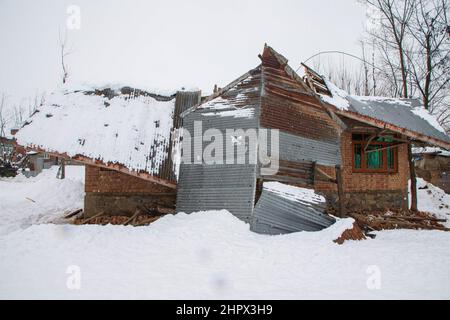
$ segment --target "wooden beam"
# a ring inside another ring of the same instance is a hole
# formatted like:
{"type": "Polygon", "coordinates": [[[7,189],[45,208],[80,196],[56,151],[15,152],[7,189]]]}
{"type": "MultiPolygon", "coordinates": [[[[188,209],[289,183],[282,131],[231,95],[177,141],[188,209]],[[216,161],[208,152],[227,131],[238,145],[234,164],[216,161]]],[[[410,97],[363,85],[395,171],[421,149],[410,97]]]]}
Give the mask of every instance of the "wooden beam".
{"type": "Polygon", "coordinates": [[[341,166],[340,165],[336,165],[335,169],[336,171],[336,178],[338,190],[339,204],[339,217],[343,218],[344,216],[345,218],[346,213],[344,201],[345,201],[344,197],[343,182],[342,177],[341,166]]]}
{"type": "Polygon", "coordinates": [[[188,114],[194,111],[199,107],[204,104],[216,98],[232,88],[249,77],[252,73],[260,68],[260,66],[257,66],[257,67],[247,72],[236,79],[224,87],[220,89],[216,92],[209,96],[201,103],[186,110],[180,114],[180,117],[183,118],[188,114]]]}
{"type": "Polygon", "coordinates": [[[368,140],[365,145],[364,150],[365,154],[367,151],[367,149],[371,142],[377,137],[381,135],[385,132],[386,132],[386,129],[384,129],[377,133],[370,136],[368,140]]]}
{"type": "Polygon", "coordinates": [[[99,217],[105,213],[104,211],[100,211],[100,212],[89,218],[83,221],[82,224],[86,224],[87,222],[91,221],[96,218],[99,217]]]}
{"type": "Polygon", "coordinates": [[[410,185],[411,191],[411,210],[413,211],[417,211],[418,207],[417,206],[417,183],[415,169],[414,163],[412,159],[412,148],[411,144],[412,143],[408,144],[408,160],[410,172],[411,187],[410,185]]]}
{"type": "Polygon", "coordinates": [[[315,170],[318,174],[323,176],[324,177],[330,182],[337,183],[337,180],[329,175],[327,173],[320,169],[321,168],[316,167],[315,170]]]}
{"type": "Polygon", "coordinates": [[[352,111],[345,110],[341,110],[336,107],[329,105],[335,109],[335,113],[341,116],[361,122],[382,129],[387,129],[394,132],[407,136],[412,140],[418,140],[433,145],[441,147],[445,149],[450,149],[450,142],[443,141],[408,129],[399,127],[395,125],[376,119],[372,118],[368,116],[362,115],[352,111]]]}
{"type": "Polygon", "coordinates": [[[406,144],[404,143],[397,143],[399,144],[395,144],[388,146],[376,149],[365,151],[363,151],[367,154],[368,153],[379,151],[385,150],[400,146],[406,144]]]}
{"type": "Polygon", "coordinates": [[[301,185],[306,186],[312,186],[312,179],[306,179],[293,177],[287,176],[264,176],[263,179],[265,181],[273,181],[289,183],[301,185]]]}

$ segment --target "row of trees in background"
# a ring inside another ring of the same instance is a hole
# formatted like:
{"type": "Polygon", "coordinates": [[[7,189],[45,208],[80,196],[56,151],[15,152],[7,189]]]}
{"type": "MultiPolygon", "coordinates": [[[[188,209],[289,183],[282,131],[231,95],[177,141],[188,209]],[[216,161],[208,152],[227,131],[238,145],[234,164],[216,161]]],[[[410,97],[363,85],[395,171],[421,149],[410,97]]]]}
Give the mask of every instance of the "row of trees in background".
{"type": "Polygon", "coordinates": [[[355,68],[344,61],[338,65],[334,62],[324,66],[323,61],[315,61],[314,67],[317,68],[339,86],[350,93],[360,95],[374,95],[405,98],[420,97],[426,109],[438,116],[438,120],[447,128],[450,124],[450,25],[448,18],[450,0],[360,0],[368,9],[368,24],[366,34],[361,41],[361,65],[355,68]]]}

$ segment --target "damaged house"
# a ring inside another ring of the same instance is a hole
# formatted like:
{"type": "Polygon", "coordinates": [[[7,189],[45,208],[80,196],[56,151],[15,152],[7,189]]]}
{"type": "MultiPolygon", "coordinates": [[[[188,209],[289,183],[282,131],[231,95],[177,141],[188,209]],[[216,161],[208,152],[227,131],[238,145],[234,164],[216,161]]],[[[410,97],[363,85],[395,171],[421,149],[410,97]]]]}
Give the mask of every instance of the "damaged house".
{"type": "Polygon", "coordinates": [[[175,208],[176,186],[178,166],[172,159],[172,148],[171,139],[175,137],[175,127],[179,126],[179,114],[186,108],[198,103],[199,92],[152,92],[121,86],[83,87],[64,89],[49,96],[47,100],[19,131],[16,137],[20,144],[38,152],[45,152],[53,156],[69,158],[85,164],[85,194],[84,217],[91,217],[102,212],[111,215],[131,215],[139,208],[169,210],[175,208]]]}
{"type": "Polygon", "coordinates": [[[408,180],[413,172],[410,168],[410,144],[421,144],[450,149],[450,139],[441,129],[434,118],[416,100],[350,96],[305,65],[305,75],[301,77],[288,66],[287,59],[266,45],[260,57],[261,63],[209,97],[201,98],[200,92],[186,92],[158,93],[122,87],[88,88],[55,93],[17,134],[18,142],[29,148],[75,159],[86,164],[86,180],[85,217],[100,213],[132,215],[139,207],[154,207],[175,208],[179,212],[225,209],[251,225],[251,229],[257,232],[273,234],[320,230],[334,223],[335,219],[326,213],[331,211],[343,216],[347,210],[378,210],[408,207],[408,180]]]}
{"type": "Polygon", "coordinates": [[[449,149],[450,140],[437,123],[416,100],[350,96],[306,66],[305,77],[298,76],[289,66],[286,59],[267,45],[260,57],[261,63],[201,103],[184,113],[184,129],[192,133],[202,125],[203,151],[215,139],[214,135],[224,138],[223,145],[242,144],[245,150],[230,160],[223,156],[219,164],[198,161],[199,157],[196,153],[200,148],[194,143],[190,151],[191,159],[182,161],[178,183],[177,210],[187,212],[225,208],[241,219],[249,222],[254,231],[266,233],[286,233],[301,230],[319,230],[333,223],[333,219],[324,213],[327,206],[334,207],[338,214],[344,215],[346,210],[377,210],[408,207],[408,180],[411,174],[409,167],[409,148],[412,143],[425,143],[449,149]],[[229,129],[253,129],[278,135],[278,150],[274,153],[260,153],[260,148],[271,150],[272,139],[267,139],[268,145],[260,144],[252,145],[244,132],[226,134],[229,129]],[[264,170],[276,163],[278,170],[264,170]],[[256,157],[257,161],[248,160],[256,157]]]}

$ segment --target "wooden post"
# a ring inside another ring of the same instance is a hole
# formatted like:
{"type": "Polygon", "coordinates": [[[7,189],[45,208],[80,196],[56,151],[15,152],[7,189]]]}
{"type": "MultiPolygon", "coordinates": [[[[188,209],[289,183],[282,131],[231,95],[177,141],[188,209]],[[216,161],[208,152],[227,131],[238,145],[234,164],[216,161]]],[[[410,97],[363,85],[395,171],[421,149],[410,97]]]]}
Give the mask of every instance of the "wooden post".
{"type": "Polygon", "coordinates": [[[63,158],[61,158],[61,174],[60,179],[65,179],[65,159],[63,158]]]}
{"type": "Polygon", "coordinates": [[[417,211],[417,184],[415,168],[414,163],[412,157],[412,147],[411,143],[408,143],[408,158],[410,173],[411,187],[410,185],[411,197],[411,210],[413,211],[417,211]]]}
{"type": "Polygon", "coordinates": [[[346,215],[344,201],[345,201],[344,196],[343,186],[342,177],[341,167],[340,165],[336,165],[335,167],[336,175],[336,179],[338,191],[339,203],[339,217],[343,217],[346,215]]]}

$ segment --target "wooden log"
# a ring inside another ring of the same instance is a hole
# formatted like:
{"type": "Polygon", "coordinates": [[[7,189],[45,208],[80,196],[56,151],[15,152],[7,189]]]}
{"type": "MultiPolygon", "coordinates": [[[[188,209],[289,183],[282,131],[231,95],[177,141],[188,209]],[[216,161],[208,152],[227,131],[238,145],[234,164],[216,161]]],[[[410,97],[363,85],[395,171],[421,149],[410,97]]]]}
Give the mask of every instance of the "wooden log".
{"type": "Polygon", "coordinates": [[[87,219],[82,222],[82,224],[86,224],[87,222],[91,221],[96,218],[104,214],[105,212],[103,211],[101,211],[95,215],[94,216],[87,219]]]}
{"type": "Polygon", "coordinates": [[[442,219],[425,217],[419,217],[397,216],[383,216],[383,218],[388,219],[401,219],[413,221],[425,221],[440,222],[444,222],[448,221],[446,219],[442,219]]]}
{"type": "Polygon", "coordinates": [[[65,158],[61,158],[61,174],[60,179],[65,179],[65,158]]]}
{"type": "Polygon", "coordinates": [[[173,208],[158,206],[157,206],[156,209],[157,212],[163,214],[173,214],[177,211],[173,208]]]}
{"type": "Polygon", "coordinates": [[[414,163],[412,159],[412,146],[410,142],[408,145],[408,159],[410,175],[411,185],[410,192],[411,190],[411,210],[413,211],[417,211],[418,206],[417,201],[417,183],[415,169],[414,163]]]}
{"type": "Polygon", "coordinates": [[[319,168],[317,167],[315,167],[315,170],[317,173],[327,179],[325,180],[329,182],[337,183],[337,180],[332,177],[325,172],[319,168]]]}
{"type": "Polygon", "coordinates": [[[124,224],[125,226],[127,225],[137,217],[142,211],[139,209],[137,209],[133,215],[127,220],[126,220],[124,224]]]}
{"type": "Polygon", "coordinates": [[[344,197],[343,182],[342,177],[341,166],[340,165],[336,165],[335,169],[336,171],[336,178],[338,190],[339,204],[339,217],[343,217],[346,215],[344,201],[344,197]]]}
{"type": "Polygon", "coordinates": [[[151,223],[157,220],[159,218],[157,217],[150,217],[148,218],[147,218],[143,220],[138,223],[134,224],[135,227],[140,226],[147,225],[145,224],[151,223]]]}
{"type": "Polygon", "coordinates": [[[70,213],[65,216],[64,215],[64,219],[68,219],[74,216],[83,211],[83,209],[78,209],[70,213]]]}

